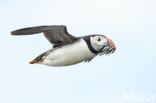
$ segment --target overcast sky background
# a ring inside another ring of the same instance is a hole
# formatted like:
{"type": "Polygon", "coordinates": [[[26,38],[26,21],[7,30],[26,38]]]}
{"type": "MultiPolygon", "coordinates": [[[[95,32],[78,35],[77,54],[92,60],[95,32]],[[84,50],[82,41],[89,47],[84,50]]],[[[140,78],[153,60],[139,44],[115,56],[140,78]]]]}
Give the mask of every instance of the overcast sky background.
{"type": "Polygon", "coordinates": [[[11,0],[4,0],[0,2],[0,22],[1,32],[0,45],[1,49],[0,70],[0,103],[134,103],[156,103],[156,53],[156,0],[76,0],[11,0]],[[112,39],[115,43],[117,49],[115,53],[109,56],[105,56],[97,57],[89,63],[81,63],[76,65],[65,67],[50,67],[36,64],[32,65],[28,64],[29,61],[45,51],[51,49],[51,44],[45,39],[43,35],[22,36],[16,37],[10,35],[11,30],[32,26],[45,25],[55,25],[59,24],[67,25],[69,33],[75,36],[81,36],[96,33],[101,33],[112,39]]]}

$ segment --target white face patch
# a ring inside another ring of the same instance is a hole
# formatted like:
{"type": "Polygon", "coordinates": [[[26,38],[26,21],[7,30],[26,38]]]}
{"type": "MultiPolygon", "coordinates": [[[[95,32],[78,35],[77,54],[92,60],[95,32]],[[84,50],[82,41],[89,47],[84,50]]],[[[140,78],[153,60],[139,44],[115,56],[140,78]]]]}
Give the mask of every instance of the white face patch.
{"type": "Polygon", "coordinates": [[[91,36],[91,40],[90,38],[91,42],[91,44],[94,49],[98,51],[102,49],[104,45],[107,45],[107,40],[104,36],[100,36],[96,35],[98,36],[91,36]]]}

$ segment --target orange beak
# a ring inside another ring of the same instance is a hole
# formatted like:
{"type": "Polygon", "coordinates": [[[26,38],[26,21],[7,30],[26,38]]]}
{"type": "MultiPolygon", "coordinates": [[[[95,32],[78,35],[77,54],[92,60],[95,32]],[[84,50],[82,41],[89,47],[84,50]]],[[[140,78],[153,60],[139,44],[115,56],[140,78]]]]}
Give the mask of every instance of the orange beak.
{"type": "Polygon", "coordinates": [[[111,47],[112,45],[115,49],[116,48],[115,44],[111,39],[107,38],[109,40],[111,47]]]}

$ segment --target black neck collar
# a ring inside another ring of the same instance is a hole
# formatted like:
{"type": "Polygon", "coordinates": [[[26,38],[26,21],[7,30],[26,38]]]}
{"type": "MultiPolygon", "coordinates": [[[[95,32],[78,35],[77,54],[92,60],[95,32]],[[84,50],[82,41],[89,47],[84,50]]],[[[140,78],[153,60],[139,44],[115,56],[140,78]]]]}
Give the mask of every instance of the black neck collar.
{"type": "Polygon", "coordinates": [[[92,47],[90,39],[90,36],[85,36],[83,37],[82,37],[85,41],[86,42],[88,47],[92,53],[97,54],[98,54],[98,51],[97,51],[92,47]]]}

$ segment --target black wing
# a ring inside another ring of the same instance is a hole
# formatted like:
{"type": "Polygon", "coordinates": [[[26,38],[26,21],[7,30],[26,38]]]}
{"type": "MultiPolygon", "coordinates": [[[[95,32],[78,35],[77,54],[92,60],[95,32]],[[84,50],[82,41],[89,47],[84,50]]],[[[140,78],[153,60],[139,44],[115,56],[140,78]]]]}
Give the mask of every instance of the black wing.
{"type": "Polygon", "coordinates": [[[62,25],[54,25],[50,26],[41,26],[33,27],[25,28],[17,30],[11,32],[12,35],[29,35],[34,34],[41,33],[43,32],[45,36],[53,45],[53,47],[55,47],[70,43],[71,43],[78,39],[78,38],[75,37],[71,35],[67,32],[66,26],[62,25]]]}

